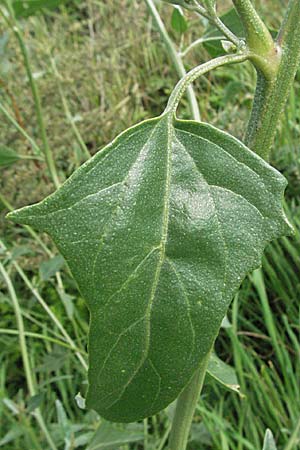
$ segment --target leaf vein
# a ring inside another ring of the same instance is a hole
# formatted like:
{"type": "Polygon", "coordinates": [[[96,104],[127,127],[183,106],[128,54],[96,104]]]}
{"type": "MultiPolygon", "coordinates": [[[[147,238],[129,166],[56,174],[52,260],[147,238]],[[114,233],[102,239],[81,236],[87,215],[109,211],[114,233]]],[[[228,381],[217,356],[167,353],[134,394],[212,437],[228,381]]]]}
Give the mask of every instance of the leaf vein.
{"type": "Polygon", "coordinates": [[[250,206],[256,210],[263,219],[265,219],[265,217],[257,207],[246,198],[242,196],[242,195],[235,192],[228,188],[223,188],[225,187],[221,186],[210,184],[209,186],[212,188],[216,188],[221,190],[226,191],[232,194],[237,197],[239,197],[246,201],[250,206]]]}
{"type": "Polygon", "coordinates": [[[192,345],[189,358],[190,358],[193,353],[195,346],[195,331],[190,312],[191,310],[191,306],[190,301],[181,277],[174,263],[168,258],[166,258],[166,259],[174,273],[178,281],[181,290],[185,299],[185,300],[187,307],[187,311],[188,319],[189,321],[192,334],[192,345]]]}
{"type": "Polygon", "coordinates": [[[145,319],[145,315],[142,316],[142,317],[137,320],[120,333],[115,342],[111,348],[105,359],[99,372],[98,378],[100,378],[101,375],[104,369],[106,364],[110,357],[113,351],[118,344],[121,338],[129,331],[145,319]]]}
{"type": "Polygon", "coordinates": [[[158,388],[156,394],[150,407],[149,406],[149,411],[151,411],[160,393],[161,387],[162,378],[152,360],[152,359],[148,358],[149,362],[153,370],[157,376],[158,378],[158,388]]]}
{"type": "Polygon", "coordinates": [[[136,273],[151,255],[155,250],[159,250],[161,248],[159,247],[153,247],[143,258],[137,265],[133,270],[128,276],[122,284],[119,289],[114,292],[107,300],[104,305],[105,306],[108,304],[113,297],[121,292],[130,282],[134,277],[134,276],[136,273]]]}
{"type": "MultiPolygon", "coordinates": [[[[199,140],[205,141],[209,143],[211,145],[215,146],[226,154],[231,159],[242,166],[243,166],[244,169],[248,170],[254,174],[256,176],[257,176],[262,183],[266,190],[268,190],[266,184],[263,179],[261,175],[258,173],[251,167],[245,163],[241,161],[234,156],[223,147],[222,147],[216,143],[208,139],[186,130],[180,129],[180,133],[182,133],[193,136],[199,140]]],[[[270,194],[274,198],[276,197],[275,196],[271,191],[270,194]]],[[[255,157],[260,158],[256,154],[252,152],[255,157]]],[[[222,133],[226,135],[227,135],[227,133],[223,132],[222,133]]],[[[217,131],[221,132],[221,129],[217,131]]],[[[250,151],[252,150],[248,149],[246,150],[250,151]]]]}

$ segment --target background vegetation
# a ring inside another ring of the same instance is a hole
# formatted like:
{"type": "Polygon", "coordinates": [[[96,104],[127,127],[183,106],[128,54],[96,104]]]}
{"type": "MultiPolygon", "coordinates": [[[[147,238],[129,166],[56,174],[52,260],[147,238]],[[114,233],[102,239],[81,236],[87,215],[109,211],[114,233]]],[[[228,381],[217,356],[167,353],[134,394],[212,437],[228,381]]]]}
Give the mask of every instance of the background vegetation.
{"type": "MultiPolygon", "coordinates": [[[[30,229],[13,225],[4,219],[8,209],[36,202],[55,189],[43,160],[29,158],[34,154],[32,146],[13,124],[11,118],[41,145],[35,107],[20,48],[12,31],[0,18],[0,150],[7,147],[28,158],[1,167],[0,189],[1,233],[0,253],[8,278],[0,274],[0,346],[0,447],[10,450],[51,448],[49,434],[56,449],[118,449],[163,449],[169,432],[172,407],[143,423],[126,426],[106,424],[92,411],[80,409],[86,389],[86,339],[88,324],[88,312],[62,259],[46,235],[36,236],[30,229]],[[24,374],[24,353],[19,340],[20,316],[24,323],[30,378],[24,374]]],[[[130,0],[110,1],[85,0],[67,2],[58,9],[43,12],[18,21],[30,58],[34,79],[39,89],[50,148],[54,156],[59,178],[63,182],[86,158],[87,151],[92,155],[128,126],[161,113],[177,80],[177,76],[143,1],[130,0]]],[[[242,450],[257,450],[261,448],[266,427],[273,431],[279,450],[300,450],[300,312],[299,307],[300,285],[299,271],[300,263],[300,111],[298,75],[279,130],[271,161],[288,179],[286,211],[295,228],[295,236],[271,244],[267,249],[262,268],[248,277],[230,308],[228,319],[216,343],[217,354],[236,369],[242,396],[228,391],[209,378],[197,407],[189,449],[242,450]]],[[[256,75],[248,64],[222,69],[196,82],[195,87],[202,118],[241,138],[250,109],[256,75]]],[[[167,27],[177,44],[183,49],[205,31],[207,24],[194,16],[188,16],[188,29],[182,36],[171,28],[172,6],[159,5],[167,27]]],[[[286,1],[267,0],[256,5],[271,29],[277,29],[286,1]]],[[[186,67],[190,68],[210,58],[203,46],[197,46],[185,59],[186,67]]],[[[189,118],[188,104],[183,101],[180,117],[189,118]]],[[[224,11],[230,6],[230,1],[221,3],[224,11]]]]}

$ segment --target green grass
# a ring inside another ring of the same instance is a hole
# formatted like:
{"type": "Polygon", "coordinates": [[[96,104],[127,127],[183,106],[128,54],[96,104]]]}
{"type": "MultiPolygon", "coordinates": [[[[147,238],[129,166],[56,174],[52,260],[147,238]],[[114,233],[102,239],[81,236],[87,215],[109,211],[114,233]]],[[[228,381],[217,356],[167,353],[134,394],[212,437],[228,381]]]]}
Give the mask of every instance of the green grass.
{"type": "MultiPolygon", "coordinates": [[[[1,169],[0,189],[3,200],[0,219],[1,233],[0,260],[6,272],[6,279],[0,275],[0,346],[0,445],[6,450],[49,449],[49,434],[57,449],[86,448],[97,429],[104,430],[106,426],[94,412],[78,408],[75,399],[79,391],[84,398],[86,390],[86,340],[88,324],[88,312],[66,267],[47,279],[42,272],[42,263],[52,258],[57,251],[46,235],[38,236],[31,229],[14,226],[4,218],[9,203],[15,207],[35,202],[54,190],[44,164],[25,160],[9,168],[1,169]],[[24,322],[23,344],[20,348],[20,323],[24,322]],[[24,368],[24,351],[28,369],[26,380],[24,368]],[[12,289],[8,290],[7,279],[12,282],[12,289]]],[[[300,159],[299,146],[300,130],[299,75],[279,130],[271,162],[284,173],[289,180],[286,211],[295,228],[295,236],[283,239],[268,246],[262,268],[246,279],[227,314],[232,327],[222,329],[216,344],[218,355],[235,367],[244,398],[227,391],[212,380],[208,380],[198,405],[191,435],[190,450],[261,450],[266,427],[273,431],[279,450],[300,450],[300,312],[299,308],[300,286],[300,159]]],[[[142,2],[131,1],[109,2],[87,0],[72,8],[66,8],[20,22],[41,96],[43,112],[50,144],[61,181],[68,177],[85,158],[84,147],[92,154],[127,127],[146,118],[161,113],[177,77],[142,2]],[[51,63],[51,57],[55,59],[57,73],[51,63]],[[122,15],[117,14],[121,5],[122,15]]],[[[242,138],[253,95],[254,73],[247,63],[239,67],[223,69],[198,81],[195,86],[203,119],[242,138]]],[[[40,147],[41,143],[36,122],[35,111],[20,52],[12,34],[1,23],[0,49],[2,59],[0,65],[0,101],[40,147]]],[[[172,404],[168,409],[142,424],[108,429],[110,436],[134,436],[140,443],[126,444],[123,449],[148,450],[164,449],[173,410],[172,404]]],[[[0,124],[0,141],[21,153],[32,154],[33,148],[4,116],[0,124]]],[[[264,2],[263,8],[270,26],[277,27],[282,2],[264,2]]],[[[203,48],[197,47],[187,58],[187,69],[209,58],[203,48]]],[[[187,45],[203,31],[193,18],[183,46],[187,45]]],[[[162,12],[169,29],[171,7],[165,6],[162,12]]],[[[179,113],[183,117],[189,117],[185,99],[179,113]]]]}

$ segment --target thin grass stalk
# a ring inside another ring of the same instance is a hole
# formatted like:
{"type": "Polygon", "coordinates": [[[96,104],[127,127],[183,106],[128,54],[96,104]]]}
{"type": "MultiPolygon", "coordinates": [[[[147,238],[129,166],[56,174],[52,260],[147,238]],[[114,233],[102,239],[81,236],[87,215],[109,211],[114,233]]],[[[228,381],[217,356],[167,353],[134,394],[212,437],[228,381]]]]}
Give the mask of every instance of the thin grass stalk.
{"type": "Polygon", "coordinates": [[[56,78],[59,92],[65,113],[67,119],[72,129],[84,156],[87,161],[91,156],[89,151],[80,133],[79,129],[78,129],[70,111],[68,103],[64,93],[62,87],[60,79],[61,77],[58,71],[55,61],[55,59],[51,57],[50,60],[53,72],[56,78]]]}
{"type": "MultiPolygon", "coordinates": [[[[25,331],[24,334],[25,337],[29,337],[50,342],[63,347],[66,348],[70,349],[74,351],[74,348],[69,344],[59,339],[53,338],[49,336],[33,332],[29,332],[25,331]]],[[[19,332],[18,330],[10,329],[0,328],[0,334],[4,334],[16,336],[19,336],[19,332]]],[[[77,352],[81,353],[86,356],[86,352],[85,352],[77,347],[76,350],[77,352]]]]}
{"type": "Polygon", "coordinates": [[[0,12],[5,21],[15,36],[18,42],[23,59],[32,94],[40,133],[40,137],[43,144],[42,150],[44,154],[48,169],[55,187],[58,188],[60,183],[56,169],[54,159],[49,145],[40,98],[38,88],[34,78],[29,55],[27,48],[20,29],[14,15],[14,11],[10,0],[5,2],[11,18],[7,18],[7,17],[0,7],[0,12]]]}
{"type": "Polygon", "coordinates": [[[57,317],[48,306],[41,296],[36,288],[34,287],[17,262],[14,261],[13,264],[23,280],[32,293],[41,305],[51,319],[60,331],[66,340],[74,351],[83,368],[87,371],[88,367],[86,362],[81,353],[77,352],[77,347],[73,340],[57,317]]]}
{"type": "Polygon", "coordinates": [[[32,147],[33,151],[38,155],[40,155],[43,153],[37,144],[27,133],[19,124],[4,106],[0,103],[0,110],[4,115],[12,124],[21,135],[29,142],[32,147]]]}
{"type": "MultiPolygon", "coordinates": [[[[77,352],[77,347],[73,340],[57,317],[49,307],[41,296],[36,288],[32,284],[24,272],[16,261],[12,261],[12,265],[14,266],[21,277],[25,283],[27,287],[38,301],[46,312],[47,314],[56,326],[74,351],[83,368],[87,371],[88,367],[86,362],[81,353],[77,352]]],[[[0,239],[0,244],[3,250],[7,250],[5,246],[0,239]]]]}
{"type": "MultiPolygon", "coordinates": [[[[19,335],[19,339],[20,347],[23,363],[28,390],[31,397],[35,396],[37,392],[35,386],[34,379],[30,364],[29,359],[26,341],[24,324],[22,316],[18,299],[12,283],[10,278],[2,263],[0,261],[0,271],[7,286],[7,288],[11,298],[16,318],[19,335]]],[[[45,424],[43,417],[39,408],[36,408],[34,415],[49,445],[52,450],[58,450],[45,424]]]]}

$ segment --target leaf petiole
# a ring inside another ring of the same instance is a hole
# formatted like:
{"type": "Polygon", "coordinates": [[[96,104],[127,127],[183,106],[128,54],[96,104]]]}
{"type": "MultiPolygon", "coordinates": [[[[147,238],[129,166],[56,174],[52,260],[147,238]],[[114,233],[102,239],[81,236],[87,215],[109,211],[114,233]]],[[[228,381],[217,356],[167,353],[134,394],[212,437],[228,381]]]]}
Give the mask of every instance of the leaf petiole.
{"type": "Polygon", "coordinates": [[[167,106],[163,114],[175,114],[179,103],[184,93],[190,84],[194,81],[199,77],[210,71],[222,66],[236,63],[240,63],[246,61],[252,55],[248,52],[244,52],[242,53],[234,54],[230,54],[216,58],[212,60],[200,65],[196,67],[190,71],[178,82],[170,96],[167,106]]]}

